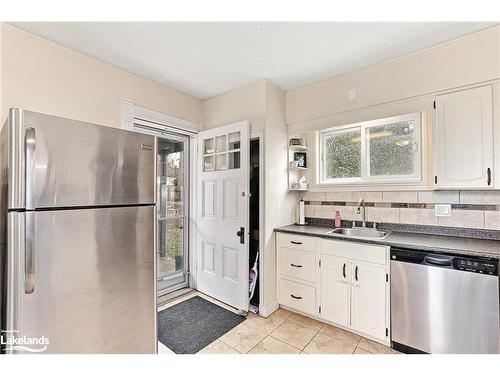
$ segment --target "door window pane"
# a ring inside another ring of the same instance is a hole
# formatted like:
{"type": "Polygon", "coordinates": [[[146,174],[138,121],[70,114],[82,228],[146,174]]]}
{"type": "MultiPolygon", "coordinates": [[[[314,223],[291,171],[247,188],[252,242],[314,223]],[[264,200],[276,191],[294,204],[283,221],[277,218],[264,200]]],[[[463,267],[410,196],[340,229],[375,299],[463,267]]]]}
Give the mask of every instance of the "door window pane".
{"type": "Polygon", "coordinates": [[[226,170],[227,168],[227,154],[225,153],[221,154],[217,154],[217,171],[226,170]]]}
{"type": "Polygon", "coordinates": [[[204,145],[203,154],[211,154],[215,152],[214,145],[214,138],[204,139],[204,145]]]}
{"type": "MultiPolygon", "coordinates": [[[[169,291],[182,287],[186,282],[188,264],[186,260],[187,254],[187,248],[184,243],[184,239],[187,235],[187,230],[184,226],[187,207],[186,191],[189,138],[177,136],[170,138],[157,137],[157,158],[158,162],[157,175],[157,260],[158,295],[162,295],[169,291]]],[[[207,160],[207,166],[213,168],[215,155],[203,156],[203,160],[207,160]]],[[[204,147],[213,148],[213,139],[203,141],[204,147]]]]}
{"type": "Polygon", "coordinates": [[[241,149],[240,148],[240,132],[238,131],[239,132],[234,132],[229,134],[229,150],[241,149]]]}
{"type": "Polygon", "coordinates": [[[173,219],[160,220],[158,223],[158,246],[157,259],[158,277],[164,277],[176,272],[184,270],[184,230],[183,226],[184,222],[184,218],[171,218],[173,219]]]}
{"type": "Polygon", "coordinates": [[[215,170],[214,165],[214,156],[207,156],[203,157],[203,171],[206,172],[214,171],[215,170]]]}
{"type": "Polygon", "coordinates": [[[335,132],[330,134],[325,137],[325,175],[327,179],[354,178],[361,176],[361,132],[359,128],[335,132]]]}
{"type": "Polygon", "coordinates": [[[390,124],[370,127],[366,129],[367,157],[369,176],[390,176],[413,175],[415,172],[416,129],[413,121],[406,121],[390,124]]]}
{"type": "Polygon", "coordinates": [[[162,140],[158,142],[158,190],[159,210],[158,214],[162,217],[183,215],[184,174],[185,162],[184,142],[168,140],[162,140]]]}
{"type": "Polygon", "coordinates": [[[223,136],[218,136],[216,139],[216,152],[225,152],[226,150],[226,135],[221,135],[223,136]]]}
{"type": "Polygon", "coordinates": [[[229,164],[228,168],[231,169],[239,169],[240,167],[240,153],[241,152],[237,151],[228,154],[229,160],[229,164]]]}

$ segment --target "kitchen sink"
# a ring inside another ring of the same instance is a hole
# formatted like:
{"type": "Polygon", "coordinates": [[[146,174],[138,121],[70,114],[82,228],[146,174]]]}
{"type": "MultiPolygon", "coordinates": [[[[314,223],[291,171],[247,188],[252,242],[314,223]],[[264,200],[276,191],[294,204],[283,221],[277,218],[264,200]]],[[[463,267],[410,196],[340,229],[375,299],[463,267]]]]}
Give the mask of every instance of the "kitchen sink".
{"type": "Polygon", "coordinates": [[[328,234],[349,237],[363,238],[367,238],[384,239],[388,234],[388,232],[382,231],[375,229],[369,228],[365,228],[359,227],[361,228],[338,228],[328,232],[328,234]]]}

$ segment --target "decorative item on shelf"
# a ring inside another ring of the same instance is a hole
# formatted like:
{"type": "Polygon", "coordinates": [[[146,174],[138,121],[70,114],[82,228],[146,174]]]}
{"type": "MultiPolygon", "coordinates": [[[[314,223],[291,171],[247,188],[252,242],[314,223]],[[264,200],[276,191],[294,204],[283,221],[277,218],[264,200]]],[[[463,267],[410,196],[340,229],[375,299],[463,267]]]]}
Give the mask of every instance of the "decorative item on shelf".
{"type": "Polygon", "coordinates": [[[305,178],[303,175],[299,180],[299,181],[295,183],[291,183],[290,189],[293,190],[307,190],[308,188],[308,184],[305,180],[305,178]]]}
{"type": "Polygon", "coordinates": [[[307,153],[303,152],[295,152],[294,155],[294,161],[298,162],[297,163],[297,167],[303,168],[307,168],[307,153]]]}
{"type": "Polygon", "coordinates": [[[308,183],[302,183],[298,182],[296,183],[291,183],[291,190],[307,190],[308,188],[308,183]]]}
{"type": "Polygon", "coordinates": [[[305,147],[305,140],[303,138],[299,138],[291,137],[290,140],[289,145],[292,146],[301,146],[305,147]]]}
{"type": "Polygon", "coordinates": [[[290,162],[290,167],[293,168],[298,168],[299,164],[298,161],[294,161],[296,160],[290,162]]]}

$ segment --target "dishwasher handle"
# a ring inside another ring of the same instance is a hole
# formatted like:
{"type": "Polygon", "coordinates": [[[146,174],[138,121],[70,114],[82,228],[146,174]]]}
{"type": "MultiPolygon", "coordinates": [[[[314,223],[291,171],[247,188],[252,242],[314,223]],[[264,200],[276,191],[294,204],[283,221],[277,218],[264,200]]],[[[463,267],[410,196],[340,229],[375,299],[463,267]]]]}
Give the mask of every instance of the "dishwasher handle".
{"type": "Polygon", "coordinates": [[[452,266],[452,260],[453,258],[449,256],[443,256],[432,254],[427,254],[424,258],[425,263],[430,264],[435,266],[448,267],[452,266]]]}

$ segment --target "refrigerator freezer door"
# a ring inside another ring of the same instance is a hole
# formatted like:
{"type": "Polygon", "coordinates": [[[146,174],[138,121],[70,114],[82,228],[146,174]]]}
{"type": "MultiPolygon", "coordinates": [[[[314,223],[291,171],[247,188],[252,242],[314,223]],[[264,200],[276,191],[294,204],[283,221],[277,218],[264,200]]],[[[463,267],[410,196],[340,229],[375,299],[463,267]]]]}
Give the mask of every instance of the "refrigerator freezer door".
{"type": "MultiPolygon", "coordinates": [[[[35,262],[32,293],[27,295],[26,288],[27,272],[30,268],[25,255],[27,251],[19,239],[19,247],[12,243],[9,247],[9,262],[12,272],[8,298],[10,322],[8,329],[18,330],[17,336],[33,338],[48,338],[47,353],[155,353],[157,340],[156,329],[156,298],[154,232],[154,206],[149,206],[52,211],[33,212],[34,218],[33,241],[33,261],[35,262]]],[[[11,212],[9,223],[17,224],[21,230],[10,228],[9,232],[23,232],[23,219],[26,214],[11,212]]],[[[38,349],[39,345],[30,348],[38,349]]]]}
{"type": "Polygon", "coordinates": [[[120,205],[154,203],[155,175],[154,167],[155,163],[154,137],[109,127],[90,124],[13,108],[10,112],[9,133],[10,160],[9,185],[9,208],[25,208],[30,203],[33,208],[94,206],[99,205],[120,205]]]}

